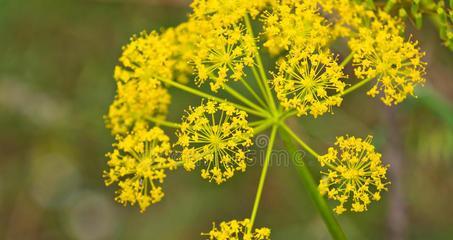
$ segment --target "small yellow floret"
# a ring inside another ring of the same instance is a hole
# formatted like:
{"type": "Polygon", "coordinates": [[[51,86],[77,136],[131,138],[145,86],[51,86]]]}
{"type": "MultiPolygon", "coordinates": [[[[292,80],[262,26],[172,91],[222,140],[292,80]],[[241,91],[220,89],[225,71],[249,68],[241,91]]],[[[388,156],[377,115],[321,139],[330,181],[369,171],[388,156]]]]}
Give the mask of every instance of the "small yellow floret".
{"type": "Polygon", "coordinates": [[[250,14],[253,17],[257,16],[271,0],[226,0],[194,0],[191,5],[193,12],[190,17],[199,20],[207,20],[218,26],[228,26],[240,22],[246,14],[250,14]]]}
{"type": "Polygon", "coordinates": [[[213,229],[208,233],[202,233],[202,236],[209,236],[209,240],[270,240],[270,236],[271,230],[268,228],[259,228],[249,232],[249,228],[251,227],[250,219],[244,219],[243,221],[233,220],[226,222],[221,222],[219,228],[215,226],[215,223],[213,223],[213,229]]]}

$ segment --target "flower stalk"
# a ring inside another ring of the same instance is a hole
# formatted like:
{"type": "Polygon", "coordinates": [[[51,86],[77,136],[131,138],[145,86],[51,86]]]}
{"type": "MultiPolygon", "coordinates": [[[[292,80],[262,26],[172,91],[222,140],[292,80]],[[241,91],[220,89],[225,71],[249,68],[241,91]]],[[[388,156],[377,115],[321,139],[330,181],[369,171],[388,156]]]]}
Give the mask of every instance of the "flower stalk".
{"type": "MultiPolygon", "coordinates": [[[[289,155],[292,159],[295,167],[299,175],[301,180],[314,203],[329,231],[333,239],[340,240],[345,240],[347,239],[342,229],[323,197],[319,193],[317,185],[314,180],[312,175],[306,165],[300,163],[303,163],[301,154],[298,151],[296,146],[291,139],[295,138],[292,131],[288,132],[289,128],[285,125],[282,125],[281,131],[279,131],[281,137],[287,150],[289,155]]],[[[305,145],[304,143],[304,148],[307,149],[305,145]]],[[[312,155],[315,152],[311,152],[312,155]]]]}

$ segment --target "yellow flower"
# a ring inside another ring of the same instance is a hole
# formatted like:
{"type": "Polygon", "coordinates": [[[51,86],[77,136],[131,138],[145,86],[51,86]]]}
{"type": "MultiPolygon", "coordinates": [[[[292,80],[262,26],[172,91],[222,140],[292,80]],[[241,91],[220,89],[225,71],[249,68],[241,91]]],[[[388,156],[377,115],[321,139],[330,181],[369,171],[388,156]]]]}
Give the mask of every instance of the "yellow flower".
{"type": "Polygon", "coordinates": [[[166,176],[165,172],[167,169],[172,170],[176,168],[176,162],[169,157],[171,149],[169,139],[160,128],[155,127],[149,130],[145,128],[138,129],[124,137],[118,137],[117,142],[113,146],[116,148],[111,152],[107,154],[109,170],[104,172],[104,176],[106,185],[117,183],[119,189],[116,191],[117,195],[115,200],[122,204],[127,205],[128,203],[132,205],[138,203],[141,212],[145,211],[149,205],[158,202],[163,198],[164,194],[160,185],[166,176]]]}
{"type": "Polygon", "coordinates": [[[322,1],[317,1],[323,12],[328,14],[329,17],[328,20],[332,27],[332,31],[331,33],[335,38],[342,37],[350,37],[356,35],[357,29],[365,24],[369,22],[370,17],[374,16],[373,10],[368,8],[366,1],[361,3],[356,1],[344,0],[324,0],[322,1]]]}
{"type": "Polygon", "coordinates": [[[111,130],[114,135],[121,134],[125,134],[132,129],[137,124],[144,125],[149,117],[162,117],[166,115],[171,98],[168,92],[157,78],[160,77],[167,78],[171,78],[172,72],[168,59],[170,56],[170,52],[166,50],[166,44],[157,33],[154,32],[149,34],[143,33],[138,37],[133,37],[131,42],[123,48],[123,53],[119,60],[121,64],[115,67],[114,77],[117,84],[117,94],[114,101],[111,105],[108,113],[106,117],[106,124],[111,130]]]}
{"type": "Polygon", "coordinates": [[[338,137],[334,147],[329,148],[327,154],[323,155],[318,158],[321,166],[326,167],[327,171],[320,171],[323,176],[318,187],[321,194],[327,194],[328,198],[338,201],[339,205],[333,210],[338,214],[345,212],[348,207],[351,211],[358,212],[366,211],[368,206],[372,200],[379,201],[381,190],[387,190],[386,185],[391,184],[385,181],[388,166],[384,166],[381,160],[381,154],[376,152],[374,147],[371,143],[373,137],[369,136],[364,140],[359,138],[345,136],[347,137],[338,137]]]}
{"type": "Polygon", "coordinates": [[[165,30],[162,34],[162,41],[167,42],[167,51],[171,52],[171,56],[167,60],[167,65],[171,67],[174,77],[178,82],[185,83],[189,82],[190,79],[193,74],[193,65],[190,63],[196,55],[198,51],[198,45],[203,36],[211,32],[212,28],[212,24],[206,21],[202,21],[193,19],[189,19],[189,21],[182,23],[176,27],[165,30]]]}
{"type": "Polygon", "coordinates": [[[209,240],[269,240],[271,231],[269,228],[260,228],[256,229],[252,232],[248,233],[248,231],[251,226],[250,219],[244,219],[243,221],[233,220],[226,222],[221,222],[219,228],[215,226],[215,223],[213,223],[213,229],[208,233],[202,233],[202,236],[209,236],[209,240]]]}
{"type": "Polygon", "coordinates": [[[406,41],[400,35],[400,23],[389,15],[380,11],[378,15],[371,19],[371,26],[365,26],[359,29],[358,36],[350,40],[349,44],[354,54],[353,61],[356,76],[360,79],[376,79],[375,85],[368,91],[368,95],[374,97],[381,94],[381,101],[385,104],[389,106],[402,102],[409,94],[413,96],[415,86],[424,83],[425,64],[421,59],[424,54],[420,52],[417,46],[417,42],[406,41]]]}
{"type": "Polygon", "coordinates": [[[194,0],[191,6],[193,10],[191,17],[195,19],[202,20],[208,20],[218,26],[226,26],[240,22],[247,13],[254,17],[258,15],[270,0],[256,0],[252,1],[248,0],[227,0],[229,1],[221,0],[194,0]]]}
{"type": "Polygon", "coordinates": [[[345,77],[342,71],[342,67],[338,65],[335,59],[329,51],[324,51],[308,53],[304,52],[292,52],[287,56],[285,60],[281,61],[278,66],[278,72],[274,77],[272,82],[278,98],[282,106],[287,109],[296,109],[299,115],[306,115],[309,113],[315,117],[323,114],[331,110],[332,106],[340,106],[343,97],[332,94],[341,93],[344,89],[345,83],[340,80],[345,77]]]}
{"type": "Polygon", "coordinates": [[[239,25],[235,25],[227,28],[214,28],[212,34],[206,35],[204,39],[201,39],[198,48],[198,53],[193,60],[197,72],[196,83],[201,84],[208,80],[211,80],[211,90],[216,92],[220,88],[222,88],[227,81],[232,80],[237,81],[245,76],[244,69],[247,66],[252,66],[254,63],[253,57],[254,53],[254,39],[246,33],[243,27],[239,25]]]}
{"type": "Polygon", "coordinates": [[[159,81],[152,79],[146,80],[131,80],[125,83],[121,82],[117,82],[117,95],[113,103],[110,105],[108,113],[106,117],[107,126],[114,135],[121,134],[125,134],[135,127],[133,126],[146,124],[148,118],[153,117],[163,118],[166,115],[171,98],[167,90],[163,87],[159,81]]]}
{"type": "Polygon", "coordinates": [[[293,1],[277,0],[273,5],[271,11],[265,12],[263,19],[262,17],[264,32],[267,40],[263,45],[267,48],[271,54],[275,55],[282,51],[297,48],[308,48],[312,49],[321,46],[325,46],[331,39],[331,30],[326,20],[319,13],[316,1],[293,1]]]}
{"type": "Polygon", "coordinates": [[[177,134],[179,139],[177,145],[182,146],[181,160],[183,161],[185,169],[189,171],[193,170],[198,162],[202,162],[206,167],[201,171],[201,176],[205,179],[213,180],[218,184],[222,183],[233,176],[235,171],[245,171],[246,165],[248,149],[252,144],[253,129],[249,127],[246,119],[247,115],[244,111],[239,110],[227,103],[217,103],[213,101],[208,101],[207,103],[197,107],[192,107],[184,118],[180,129],[177,134]]]}
{"type": "Polygon", "coordinates": [[[117,81],[126,82],[133,80],[146,80],[158,77],[172,79],[172,72],[167,60],[171,55],[171,51],[168,51],[170,44],[168,41],[163,41],[161,36],[156,32],[152,32],[148,34],[146,32],[142,32],[139,36],[135,36],[131,38],[131,42],[123,48],[122,56],[119,59],[121,64],[115,68],[115,72],[114,76],[117,81]]]}

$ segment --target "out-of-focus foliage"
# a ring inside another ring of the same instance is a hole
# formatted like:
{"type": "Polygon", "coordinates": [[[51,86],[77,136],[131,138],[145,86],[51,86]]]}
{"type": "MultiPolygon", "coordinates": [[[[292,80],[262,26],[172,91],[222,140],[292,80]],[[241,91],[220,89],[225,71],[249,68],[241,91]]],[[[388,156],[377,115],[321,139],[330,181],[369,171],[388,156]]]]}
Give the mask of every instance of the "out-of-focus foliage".
{"type": "Polygon", "coordinates": [[[392,11],[402,17],[409,17],[410,21],[415,25],[417,29],[421,29],[424,24],[424,19],[428,18],[434,23],[437,28],[440,37],[446,46],[453,51],[453,0],[386,0],[383,2],[379,1],[375,1],[375,4],[385,4],[385,10],[392,11]]]}

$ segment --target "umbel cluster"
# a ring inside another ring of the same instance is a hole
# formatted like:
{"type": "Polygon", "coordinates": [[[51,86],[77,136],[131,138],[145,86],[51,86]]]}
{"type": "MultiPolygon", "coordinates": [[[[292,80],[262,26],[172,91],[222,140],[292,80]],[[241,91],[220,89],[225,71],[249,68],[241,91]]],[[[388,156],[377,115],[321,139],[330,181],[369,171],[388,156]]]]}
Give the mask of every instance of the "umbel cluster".
{"type": "Polygon", "coordinates": [[[317,159],[322,168],[321,179],[314,180],[307,166],[297,166],[315,203],[333,237],[338,239],[345,238],[332,213],[365,212],[372,202],[380,200],[382,192],[387,190],[390,184],[385,175],[389,166],[382,163],[380,154],[372,144],[372,137],[339,136],[323,154],[319,154],[291,129],[286,120],[290,118],[316,118],[325,114],[333,114],[342,104],[343,98],[357,89],[389,106],[394,106],[414,94],[415,87],[424,83],[425,64],[421,59],[424,54],[419,50],[417,42],[404,35],[404,22],[398,17],[390,15],[391,7],[376,7],[371,1],[337,0],[195,0],[191,5],[192,10],[187,21],[175,27],[160,31],[143,32],[131,38],[130,43],[125,46],[114,72],[117,88],[116,96],[106,115],[106,123],[116,141],[111,152],[107,154],[108,162],[103,175],[106,185],[117,186],[115,201],[125,205],[138,206],[141,212],[164,198],[163,181],[176,170],[183,169],[189,173],[196,172],[208,182],[221,185],[236,175],[246,172],[254,137],[259,133],[269,134],[264,163],[259,166],[262,170],[250,215],[213,225],[211,230],[200,235],[205,239],[240,239],[253,240],[270,239],[270,229],[254,227],[274,142],[282,139],[290,152],[300,147],[317,159]],[[198,105],[188,106],[179,119],[167,119],[167,113],[172,104],[182,104],[172,101],[169,88],[176,93],[193,95],[200,98],[198,105]],[[343,45],[349,52],[343,56],[334,53],[332,45],[343,45]],[[337,202],[333,212],[321,195],[337,202]],[[343,71],[346,66],[355,69],[350,76],[343,71]]]}

